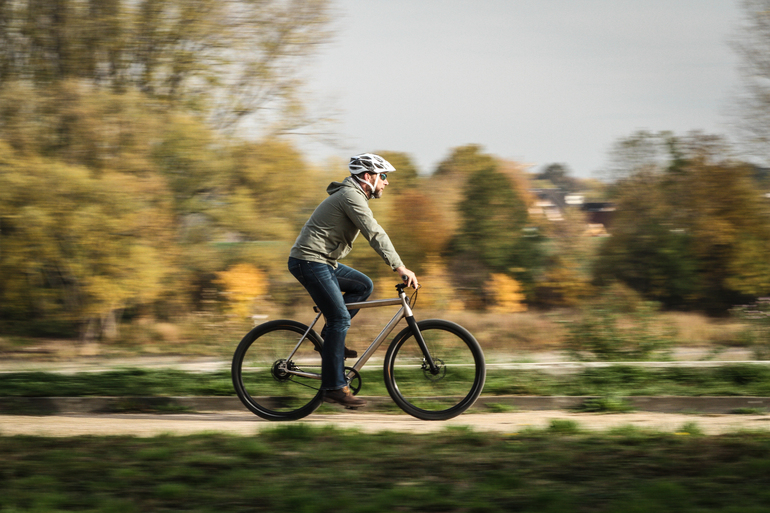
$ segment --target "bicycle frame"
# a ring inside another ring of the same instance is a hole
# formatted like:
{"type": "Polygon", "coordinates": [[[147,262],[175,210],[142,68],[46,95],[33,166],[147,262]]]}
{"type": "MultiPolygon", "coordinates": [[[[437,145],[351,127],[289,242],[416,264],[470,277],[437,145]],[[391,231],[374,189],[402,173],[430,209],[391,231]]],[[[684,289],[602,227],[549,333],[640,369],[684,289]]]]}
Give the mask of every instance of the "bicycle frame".
{"type": "MultiPolygon", "coordinates": [[[[416,295],[406,296],[404,284],[397,284],[398,298],[355,302],[345,306],[351,310],[366,308],[391,307],[397,311],[353,365],[343,367],[349,391],[355,396],[363,387],[363,377],[360,371],[389,337],[382,361],[383,380],[388,393],[398,407],[408,414],[423,420],[446,420],[461,414],[473,405],[483,390],[485,378],[485,365],[483,351],[474,336],[459,324],[440,319],[415,320],[413,311],[416,295]],[[407,326],[394,331],[401,319],[406,319],[407,326]]],[[[315,307],[316,315],[309,327],[305,324],[287,319],[274,320],[255,327],[244,336],[234,352],[231,370],[233,385],[240,400],[249,410],[266,420],[297,420],[310,414],[324,402],[333,402],[321,388],[323,357],[321,347],[323,342],[313,329],[323,314],[315,307]]]]}
{"type": "MultiPolygon", "coordinates": [[[[346,378],[350,378],[351,372],[358,373],[395,328],[402,319],[406,319],[413,332],[425,358],[425,362],[433,374],[437,373],[438,369],[430,354],[414,318],[409,299],[403,289],[399,289],[399,298],[394,298],[350,303],[346,305],[348,310],[352,310],[400,305],[401,307],[352,367],[353,371],[348,371],[346,378]]],[[[322,315],[318,307],[314,305],[314,310],[317,314],[313,321],[300,339],[287,360],[291,360],[296,352],[307,337],[322,315]]],[[[317,373],[311,373],[302,371],[286,369],[286,373],[309,378],[321,379],[321,375],[317,373]]]]}

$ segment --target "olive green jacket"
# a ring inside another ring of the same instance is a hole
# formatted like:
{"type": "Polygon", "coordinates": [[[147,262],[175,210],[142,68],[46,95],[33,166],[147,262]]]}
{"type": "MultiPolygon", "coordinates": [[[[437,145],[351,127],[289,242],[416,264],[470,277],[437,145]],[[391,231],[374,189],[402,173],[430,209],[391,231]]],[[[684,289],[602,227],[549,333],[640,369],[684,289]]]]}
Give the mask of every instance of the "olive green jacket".
{"type": "Polygon", "coordinates": [[[377,223],[369,206],[367,196],[351,177],[347,177],[343,182],[332,182],[327,189],[328,197],[320,203],[302,229],[291,250],[290,256],[298,259],[329,264],[336,268],[337,262],[349,253],[358,234],[362,233],[372,247],[394,271],[403,264],[384,229],[377,223]]]}

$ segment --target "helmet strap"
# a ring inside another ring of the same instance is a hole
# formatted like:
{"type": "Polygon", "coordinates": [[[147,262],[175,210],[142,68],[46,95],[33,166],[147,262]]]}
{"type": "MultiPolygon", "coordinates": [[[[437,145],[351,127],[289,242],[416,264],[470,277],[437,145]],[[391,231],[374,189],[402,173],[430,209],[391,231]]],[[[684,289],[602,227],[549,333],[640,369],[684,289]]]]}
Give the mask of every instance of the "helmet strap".
{"type": "Polygon", "coordinates": [[[375,177],[375,181],[374,185],[371,184],[367,181],[360,178],[359,175],[354,175],[359,182],[365,184],[371,189],[370,196],[376,199],[375,193],[379,180],[379,173],[374,173],[376,178],[375,177]]]}

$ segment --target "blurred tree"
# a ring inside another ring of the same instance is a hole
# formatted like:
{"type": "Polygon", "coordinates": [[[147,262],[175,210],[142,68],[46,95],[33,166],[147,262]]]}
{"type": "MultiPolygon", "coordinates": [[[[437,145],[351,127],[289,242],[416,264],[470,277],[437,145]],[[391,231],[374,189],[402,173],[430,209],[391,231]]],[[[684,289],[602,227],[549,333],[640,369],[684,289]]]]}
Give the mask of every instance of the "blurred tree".
{"type": "Polygon", "coordinates": [[[498,313],[515,313],[527,311],[527,307],[521,285],[514,279],[504,274],[493,273],[486,285],[487,294],[491,299],[492,305],[489,310],[498,313]]]}
{"type": "MultiPolygon", "coordinates": [[[[129,191],[141,186],[141,200],[134,205],[157,222],[145,227],[144,238],[164,247],[164,257],[176,256],[173,262],[159,263],[159,268],[173,264],[173,283],[166,283],[154,306],[154,300],[141,303],[165,318],[167,310],[189,305],[210,283],[216,273],[235,261],[245,260],[266,265],[265,248],[237,247],[226,243],[265,241],[269,244],[296,238],[298,218],[308,191],[292,186],[295,180],[303,181],[309,173],[295,150],[287,142],[227,143],[195,117],[158,107],[156,102],[139,93],[110,93],[83,82],[62,81],[38,92],[18,84],[0,91],[0,134],[12,147],[17,162],[45,162],[86,171],[93,184],[103,184],[118,177],[132,184],[129,191]],[[283,208],[289,194],[297,209],[283,208]]],[[[57,216],[55,209],[71,203],[42,202],[37,206],[46,215],[57,216]]],[[[56,194],[65,194],[77,184],[58,179],[56,194]]],[[[98,265],[90,271],[97,277],[103,271],[98,265]]],[[[5,234],[0,231],[0,244],[8,245],[5,234]]],[[[42,310],[35,310],[34,316],[44,317],[42,310]]],[[[134,278],[139,283],[143,276],[139,273],[134,278]]],[[[69,215],[78,216],[81,211],[77,209],[69,215]]]]}
{"type": "Polygon", "coordinates": [[[666,141],[674,135],[669,132],[663,132],[655,133],[642,130],[634,133],[628,137],[622,138],[615,142],[610,151],[610,163],[603,172],[605,178],[611,181],[620,181],[633,175],[645,172],[652,173],[660,172],[668,163],[670,154],[666,141]]]}
{"type": "Polygon", "coordinates": [[[566,192],[578,192],[581,188],[580,181],[570,176],[569,175],[569,169],[565,164],[549,164],[540,172],[536,175],[536,179],[541,180],[548,180],[555,186],[566,192]]]}
{"type": "Polygon", "coordinates": [[[477,145],[468,145],[454,148],[448,157],[440,163],[425,185],[427,193],[444,217],[443,229],[454,235],[460,227],[461,219],[459,206],[463,198],[463,190],[469,177],[480,170],[494,167],[496,161],[491,155],[483,153],[481,147],[477,145]]]}
{"type": "Polygon", "coordinates": [[[577,206],[564,209],[560,220],[540,219],[539,228],[543,236],[544,270],[542,278],[538,280],[533,304],[544,307],[576,306],[584,299],[593,295],[591,264],[595,259],[596,249],[599,241],[589,233],[586,215],[577,206]]]}
{"type": "Polygon", "coordinates": [[[752,297],[759,298],[767,295],[770,291],[770,248],[767,239],[763,239],[754,234],[746,233],[740,235],[734,246],[734,257],[728,264],[725,283],[726,287],[752,297]]]}
{"type": "Polygon", "coordinates": [[[163,184],[154,177],[139,178],[110,172],[94,179],[87,169],[40,158],[20,158],[6,143],[0,143],[0,290],[0,318],[23,322],[30,319],[68,323],[78,327],[84,338],[115,335],[120,314],[128,306],[150,303],[162,294],[174,259],[173,235],[169,228],[173,226],[163,198],[166,192],[163,184]]]}
{"type": "Polygon", "coordinates": [[[464,306],[453,284],[447,268],[443,260],[438,255],[428,255],[423,263],[421,272],[419,276],[421,285],[419,300],[422,306],[439,310],[451,310],[456,311],[463,310],[464,306]]]}
{"type": "Polygon", "coordinates": [[[19,0],[0,2],[0,84],[18,81],[44,86],[65,79],[82,80],[117,91],[138,90],[153,98],[166,100],[204,113],[219,128],[233,127],[248,120],[249,127],[258,126],[272,133],[288,131],[307,125],[312,119],[302,101],[300,70],[307,59],[330,35],[326,28],[330,9],[328,0],[136,0],[19,0]]]}
{"type": "Polygon", "coordinates": [[[600,285],[611,284],[615,279],[653,299],[660,301],[669,307],[682,307],[694,305],[699,296],[700,280],[697,275],[698,263],[692,247],[692,234],[673,222],[673,207],[670,203],[660,177],[649,172],[641,172],[623,182],[615,199],[617,212],[613,222],[612,236],[604,240],[595,265],[595,271],[600,285]]]}
{"type": "Polygon", "coordinates": [[[487,168],[494,163],[494,157],[488,154],[482,153],[483,148],[480,145],[470,144],[463,146],[454,148],[448,158],[439,163],[433,175],[438,178],[441,177],[450,177],[454,175],[462,175],[467,177],[482,169],[487,168]]]}
{"type": "Polygon", "coordinates": [[[21,155],[38,155],[72,164],[85,166],[97,173],[106,169],[139,175],[151,173],[154,167],[151,149],[162,137],[162,128],[171,120],[171,114],[157,102],[137,92],[115,94],[78,80],[63,80],[37,90],[24,82],[7,83],[0,87],[0,137],[6,141],[21,155]]]}
{"type": "Polygon", "coordinates": [[[398,251],[407,266],[416,270],[423,270],[428,256],[444,254],[452,234],[441,227],[445,224],[444,214],[440,212],[429,196],[415,189],[403,193],[393,198],[392,209],[388,218],[386,228],[398,251]]]}
{"type": "Polygon", "coordinates": [[[189,227],[199,226],[198,234],[205,228],[205,240],[220,240],[224,237],[221,227],[216,223],[223,214],[227,192],[228,180],[233,164],[229,147],[195,117],[176,113],[168,116],[151,147],[151,156],[155,170],[165,178],[174,193],[174,208],[185,232],[189,233],[189,227]]]}
{"type": "Polygon", "coordinates": [[[490,271],[514,275],[523,285],[531,287],[541,264],[539,231],[529,224],[527,203],[510,179],[500,171],[497,163],[491,161],[489,167],[480,169],[470,176],[464,187],[464,197],[459,206],[462,217],[462,223],[452,242],[453,270],[470,286],[482,292],[490,271]]]}
{"type": "Polygon", "coordinates": [[[289,240],[293,242],[309,214],[303,207],[315,198],[316,187],[325,190],[327,184],[315,183],[312,179],[312,172],[296,149],[285,141],[271,139],[256,143],[242,143],[233,147],[233,172],[229,198],[225,210],[231,214],[230,230],[246,240],[289,240]]]}
{"type": "Polygon", "coordinates": [[[223,293],[226,297],[231,313],[243,319],[255,313],[255,308],[257,301],[268,293],[268,280],[264,272],[252,265],[241,263],[233,266],[224,271],[217,273],[217,278],[214,282],[222,287],[223,293]]]}
{"type": "Polygon", "coordinates": [[[770,292],[767,285],[770,280],[766,258],[753,259],[749,255],[770,254],[770,212],[752,177],[752,167],[729,159],[725,144],[720,138],[701,134],[692,134],[686,137],[671,139],[669,162],[656,172],[651,170],[639,172],[616,185],[618,214],[613,223],[613,237],[606,240],[596,267],[597,276],[604,279],[618,279],[653,299],[659,300],[670,307],[683,307],[722,312],[745,297],[770,292]]]}
{"type": "Polygon", "coordinates": [[[476,254],[480,260],[495,270],[504,271],[511,265],[511,255],[520,238],[527,219],[526,206],[513,189],[505,176],[498,172],[494,166],[477,172],[470,177],[464,189],[465,196],[460,205],[463,221],[455,245],[458,251],[476,254]]]}
{"type": "Polygon", "coordinates": [[[747,152],[753,159],[757,159],[765,165],[770,165],[770,89],[770,23],[770,0],[742,0],[741,4],[744,12],[744,19],[733,45],[741,60],[742,90],[735,100],[734,126],[737,130],[739,138],[747,152]]]}
{"type": "Polygon", "coordinates": [[[211,130],[211,126],[231,131],[240,126],[254,133],[282,134],[314,121],[302,104],[300,66],[328,36],[329,0],[17,0],[0,2],[0,142],[9,165],[0,170],[0,266],[0,295],[10,300],[0,303],[1,318],[61,320],[81,327],[84,334],[104,334],[122,309],[142,306],[169,316],[173,306],[187,306],[211,286],[217,272],[240,262],[258,262],[263,269],[276,269],[275,247],[294,238],[312,187],[296,186],[316,181],[291,145],[268,138],[256,144],[239,142],[211,130]],[[294,208],[285,208],[289,196],[294,208]]]}

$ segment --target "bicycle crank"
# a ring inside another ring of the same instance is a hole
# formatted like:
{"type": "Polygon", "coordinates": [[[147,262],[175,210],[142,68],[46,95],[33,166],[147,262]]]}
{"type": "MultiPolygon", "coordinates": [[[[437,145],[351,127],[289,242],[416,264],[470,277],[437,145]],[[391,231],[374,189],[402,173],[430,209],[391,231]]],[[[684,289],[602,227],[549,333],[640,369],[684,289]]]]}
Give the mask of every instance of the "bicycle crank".
{"type": "Polygon", "coordinates": [[[345,367],[345,374],[349,389],[350,389],[353,395],[357,395],[360,390],[362,386],[362,380],[360,374],[354,369],[350,367],[345,367]]]}

